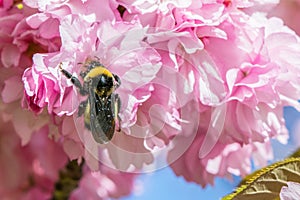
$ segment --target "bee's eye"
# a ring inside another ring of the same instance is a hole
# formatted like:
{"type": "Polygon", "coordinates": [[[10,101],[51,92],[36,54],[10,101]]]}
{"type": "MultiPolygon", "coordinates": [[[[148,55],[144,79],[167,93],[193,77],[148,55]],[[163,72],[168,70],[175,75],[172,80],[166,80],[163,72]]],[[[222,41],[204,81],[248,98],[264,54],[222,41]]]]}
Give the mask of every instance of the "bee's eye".
{"type": "Polygon", "coordinates": [[[121,85],[121,81],[119,77],[120,76],[118,76],[114,74],[115,75],[113,75],[116,82],[116,87],[119,87],[121,85]]]}

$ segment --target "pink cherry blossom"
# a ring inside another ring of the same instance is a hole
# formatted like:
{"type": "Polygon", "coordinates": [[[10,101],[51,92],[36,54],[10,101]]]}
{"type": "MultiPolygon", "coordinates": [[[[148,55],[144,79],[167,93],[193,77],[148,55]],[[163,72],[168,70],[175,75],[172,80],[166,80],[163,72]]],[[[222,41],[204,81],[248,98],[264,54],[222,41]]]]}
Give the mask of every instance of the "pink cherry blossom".
{"type": "Polygon", "coordinates": [[[97,21],[106,20],[111,20],[111,21],[115,19],[117,14],[117,4],[112,0],[104,0],[100,2],[96,0],[90,0],[82,1],[76,0],[72,1],[56,0],[48,0],[44,1],[42,0],[32,1],[28,0],[24,0],[24,3],[28,6],[32,8],[38,9],[39,12],[34,14],[28,18],[29,24],[35,26],[39,25],[49,19],[61,19],[70,14],[74,14],[87,15],[85,16],[91,15],[95,15],[97,21]],[[99,8],[102,8],[100,13],[99,8]]]}
{"type": "Polygon", "coordinates": [[[177,160],[173,159],[178,157],[177,152],[182,152],[182,146],[189,138],[185,136],[177,137],[178,141],[175,144],[174,148],[168,153],[168,158],[171,167],[178,176],[183,176],[188,181],[196,182],[204,187],[208,184],[213,184],[215,176],[222,177],[229,177],[233,174],[239,176],[244,176],[251,172],[251,159],[254,159],[254,163],[258,166],[264,166],[268,163],[265,161],[272,159],[272,151],[270,142],[266,141],[262,143],[255,142],[247,145],[242,145],[238,143],[231,143],[225,140],[218,140],[215,144],[211,144],[211,146],[207,146],[205,139],[208,127],[207,117],[203,116],[207,113],[201,113],[202,117],[200,115],[200,122],[197,134],[193,141],[186,151],[177,160]],[[211,149],[205,154],[200,154],[203,147],[211,149]]]}
{"type": "MultiPolygon", "coordinates": [[[[30,16],[35,11],[23,4],[21,8],[18,8],[17,3],[12,5],[6,10],[2,9],[3,13],[0,22],[2,27],[1,32],[1,44],[0,49],[2,66],[8,68],[15,67],[24,68],[31,64],[31,57],[34,53],[38,52],[53,51],[58,49],[60,44],[58,35],[53,35],[46,37],[37,29],[33,28],[28,25],[26,21],[26,17],[30,16]]],[[[48,33],[50,32],[48,29],[48,33]]]]}
{"type": "MultiPolygon", "coordinates": [[[[203,170],[204,181],[200,183],[198,179],[191,175],[195,172],[183,173],[186,179],[197,182],[203,185],[207,182],[211,183],[213,174],[205,175],[210,170],[205,167],[209,164],[204,159],[216,159],[210,154],[220,147],[220,154],[225,147],[231,147],[231,144],[237,145],[247,145],[244,162],[249,163],[241,168],[232,169],[232,167],[225,167],[222,161],[214,173],[222,176],[228,173],[240,174],[244,175],[249,172],[250,157],[255,148],[254,144],[262,143],[263,148],[270,149],[268,142],[272,137],[286,144],[288,136],[283,117],[283,106],[290,105],[299,109],[299,86],[299,69],[296,64],[300,62],[297,57],[285,57],[285,55],[296,55],[299,50],[299,38],[276,18],[268,19],[261,15],[255,14],[251,16],[239,11],[234,11],[217,27],[225,33],[223,38],[213,37],[207,37],[203,38],[204,49],[200,51],[189,51],[185,47],[186,42],[182,41],[175,43],[167,42],[157,33],[155,38],[150,38],[149,42],[158,50],[163,57],[163,66],[166,66],[165,62],[179,70],[188,69],[198,81],[191,84],[195,95],[195,100],[199,101],[200,110],[204,109],[200,114],[200,125],[204,119],[206,126],[201,132],[205,135],[202,144],[195,145],[195,160],[205,163],[202,168],[190,167],[198,172],[203,170]],[[162,53],[161,49],[169,49],[169,54],[162,53]],[[211,110],[207,108],[201,106],[211,106],[211,110]],[[280,51],[282,56],[277,56],[280,51]]],[[[260,155],[259,163],[264,164],[271,158],[271,154],[265,157],[260,155]]],[[[176,163],[185,162],[190,162],[180,158],[176,163]]],[[[183,134],[192,135],[184,130],[183,134]]],[[[178,166],[175,170],[184,169],[178,166]]]]}
{"type": "Polygon", "coordinates": [[[266,7],[270,9],[279,2],[276,0],[267,0],[263,1],[251,0],[243,1],[245,0],[232,0],[210,1],[203,1],[189,0],[184,2],[168,0],[168,1],[155,0],[150,2],[142,0],[133,1],[129,0],[119,0],[120,4],[127,8],[123,17],[124,20],[131,20],[134,16],[138,16],[143,25],[149,25],[152,27],[183,32],[184,31],[190,33],[190,38],[193,38],[196,42],[198,37],[212,36],[222,38],[224,38],[226,33],[218,27],[222,22],[228,18],[228,14],[234,13],[240,9],[250,12],[252,8],[254,11],[262,10],[267,11],[266,7]]]}
{"type": "Polygon", "coordinates": [[[289,182],[288,181],[287,186],[283,186],[280,192],[280,199],[283,200],[290,200],[299,199],[300,197],[300,184],[296,182],[289,182]]]}
{"type": "Polygon", "coordinates": [[[31,198],[46,199],[50,198],[54,188],[54,184],[58,178],[58,171],[66,164],[67,158],[62,149],[60,144],[48,138],[49,128],[47,125],[35,132],[30,142],[25,146],[21,146],[21,140],[17,135],[11,122],[7,122],[1,114],[0,124],[1,128],[0,141],[2,141],[0,151],[1,171],[0,178],[1,176],[0,185],[0,199],[29,199],[31,198]]]}
{"type": "MultiPolygon", "coordinates": [[[[97,24],[93,23],[94,17],[81,18],[78,16],[73,16],[69,15],[61,21],[60,32],[62,36],[62,51],[49,54],[35,54],[33,58],[34,64],[24,72],[23,78],[28,104],[35,110],[40,112],[46,106],[49,113],[60,116],[65,115],[72,115],[78,108],[80,101],[79,95],[77,89],[63,76],[58,67],[62,62],[62,68],[69,71],[74,74],[80,74],[80,67],[79,62],[83,63],[87,60],[97,56],[100,62],[112,72],[118,75],[122,79],[122,84],[118,89],[118,93],[122,100],[122,104],[120,116],[122,120],[122,134],[131,135],[131,130],[141,119],[137,118],[137,107],[147,101],[146,96],[151,96],[152,92],[150,83],[155,77],[161,66],[159,54],[143,41],[146,32],[146,28],[142,28],[138,22],[120,22],[113,24],[107,21],[97,24]],[[131,35],[135,36],[134,41],[131,35]]],[[[84,154],[88,164],[92,169],[97,170],[97,165],[90,156],[92,153],[97,159],[98,149],[96,142],[91,141],[83,143],[86,149],[84,154]]],[[[76,117],[74,119],[80,138],[85,141],[89,141],[90,133],[85,134],[86,130],[82,126],[78,125],[76,117]]],[[[137,166],[142,166],[143,161],[149,163],[149,155],[144,158],[131,160],[130,158],[126,161],[133,161],[124,165],[123,171],[132,163],[137,166]]],[[[143,145],[144,139],[133,139],[131,140],[140,143],[133,151],[149,152],[143,145]]],[[[131,141],[130,137],[125,136],[129,138],[119,143],[117,138],[114,140],[123,148],[127,149],[131,141]]],[[[121,162],[116,159],[115,153],[108,147],[110,156],[114,164],[121,162]]],[[[81,147],[73,143],[79,151],[78,156],[82,155],[81,147]]],[[[73,139],[67,143],[70,145],[74,141],[73,139]]],[[[158,116],[164,121],[165,116],[158,116]]],[[[161,104],[158,100],[156,103],[161,104]]],[[[73,147],[67,146],[68,149],[73,147]]]]}
{"type": "Polygon", "coordinates": [[[129,195],[133,187],[133,183],[135,175],[133,174],[121,172],[109,168],[103,167],[100,171],[94,172],[91,171],[87,168],[85,168],[83,176],[79,183],[79,187],[71,193],[70,200],[90,199],[91,200],[99,200],[111,198],[118,198],[124,196],[129,195]]]}
{"type": "MultiPolygon", "coordinates": [[[[49,123],[49,118],[47,115],[43,114],[37,116],[33,113],[27,110],[22,109],[19,101],[15,101],[14,103],[6,104],[1,103],[1,110],[0,108],[1,115],[6,121],[10,121],[12,124],[18,136],[20,137],[22,146],[27,144],[30,142],[32,134],[37,131],[39,130],[48,123],[49,123]]],[[[53,131],[55,131],[54,128],[53,131]]]]}
{"type": "Polygon", "coordinates": [[[297,19],[299,14],[300,2],[299,0],[290,0],[288,1],[280,1],[280,3],[273,9],[267,14],[270,16],[275,16],[280,18],[284,21],[285,25],[286,25],[296,32],[299,36],[300,31],[300,27],[298,21],[294,19],[297,19]]]}
{"type": "Polygon", "coordinates": [[[80,161],[84,155],[84,146],[81,144],[80,139],[77,133],[76,128],[73,117],[64,117],[61,122],[59,126],[59,131],[63,140],[63,147],[64,151],[68,156],[70,160],[74,160],[77,159],[80,161]]]}
{"type": "MultiPolygon", "coordinates": [[[[279,32],[271,28],[279,23],[277,19],[268,20],[256,14],[250,15],[236,8],[246,9],[268,3],[253,1],[226,1],[218,3],[206,3],[196,4],[191,1],[184,3],[169,1],[146,5],[144,1],[128,2],[122,0],[122,4],[127,9],[122,22],[118,21],[114,23],[90,13],[79,15],[71,14],[76,6],[80,7],[80,3],[63,5],[59,2],[53,5],[43,4],[29,5],[39,9],[41,13],[51,13],[52,18],[59,21],[58,33],[61,37],[61,50],[53,53],[35,54],[33,58],[34,64],[24,72],[23,78],[28,105],[37,112],[41,112],[45,106],[50,114],[59,116],[75,114],[80,102],[78,91],[59,71],[58,64],[78,77],[80,64],[96,55],[102,64],[121,78],[122,84],[117,91],[122,100],[121,116],[123,132],[115,137],[107,148],[109,157],[113,165],[125,170],[132,164],[140,167],[144,163],[148,164],[155,161],[151,152],[156,148],[164,148],[178,135],[193,135],[198,123],[197,119],[192,125],[189,118],[184,116],[182,107],[194,101],[199,102],[194,112],[201,111],[200,118],[205,118],[207,123],[203,146],[198,146],[200,159],[205,158],[221,141],[224,146],[233,144],[250,145],[254,142],[267,142],[273,137],[285,142],[287,138],[282,115],[282,107],[286,105],[298,106],[297,100],[299,96],[297,77],[300,71],[294,67],[297,59],[283,59],[277,56],[273,38],[287,42],[290,48],[280,48],[288,56],[299,51],[293,43],[299,39],[282,25],[279,32]],[[147,20],[151,21],[150,25],[161,27],[146,29],[147,20]],[[147,157],[137,158],[137,153],[146,153],[147,157]],[[53,14],[58,11],[64,13],[58,17],[53,14]],[[121,147],[121,151],[114,150],[114,145],[121,147]],[[290,93],[283,88],[289,88],[296,92],[290,93]],[[132,143],[136,143],[136,148],[130,148],[132,143]],[[190,128],[183,129],[186,125],[190,123],[190,128]],[[170,80],[176,81],[175,88],[170,80]],[[293,76],[288,82],[286,76],[293,76]],[[118,157],[131,159],[118,160],[118,157]]],[[[61,131],[66,143],[65,148],[71,158],[85,157],[89,167],[95,170],[99,168],[99,164],[94,159],[98,157],[98,145],[93,141],[81,143],[72,133],[66,134],[61,131]],[[72,145],[78,150],[72,154],[72,145]]],[[[90,134],[85,132],[82,126],[78,125],[75,117],[75,125],[69,125],[76,128],[81,140],[89,141],[90,134]]],[[[45,20],[34,21],[38,18],[28,18],[28,23],[40,30],[45,20]]],[[[227,167],[219,174],[226,174],[227,167]]],[[[235,173],[245,174],[245,171],[235,173]]]]}
{"type": "MultiPolygon", "coordinates": [[[[299,89],[294,86],[298,84],[297,75],[299,71],[295,64],[297,59],[282,58],[277,56],[279,50],[282,52],[282,57],[289,51],[289,56],[300,50],[294,44],[299,42],[298,37],[281,24],[278,19],[263,20],[263,16],[253,16],[249,19],[248,23],[241,26],[248,25],[252,26],[256,23],[254,27],[258,32],[247,33],[248,35],[252,34],[253,40],[248,41],[235,39],[235,42],[239,41],[244,42],[236,46],[243,47],[243,45],[254,43],[260,41],[257,45],[247,50],[244,46],[245,51],[239,53],[232,48],[232,51],[227,51],[225,56],[223,52],[216,50],[215,46],[222,46],[223,41],[215,42],[213,38],[207,43],[206,48],[215,59],[220,68],[221,77],[223,77],[227,86],[227,96],[224,100],[228,102],[226,111],[229,116],[232,108],[234,113],[238,113],[240,117],[230,117],[229,120],[238,119],[235,123],[225,124],[224,129],[229,129],[228,133],[242,136],[244,131],[249,132],[249,128],[254,128],[251,135],[245,137],[255,141],[262,141],[267,137],[272,137],[286,134],[282,112],[282,106],[291,105],[299,109],[299,104],[297,100],[299,96],[299,89]],[[285,41],[285,45],[290,46],[289,50],[285,48],[280,49],[280,43],[275,43],[274,39],[285,41]],[[247,119],[248,124],[255,123],[248,127],[242,124],[238,125],[242,119],[247,119]],[[259,20],[262,20],[265,27],[265,32],[260,32],[259,20]],[[225,60],[226,57],[232,58],[237,55],[240,59],[233,59],[225,60]],[[272,31],[275,26],[282,31],[272,31]],[[229,68],[226,66],[241,66],[237,68],[229,68]],[[234,103],[237,101],[235,106],[231,107],[230,104],[234,103]],[[247,62],[254,63],[247,67],[247,62]],[[251,122],[248,118],[253,115],[251,122]],[[245,117],[240,116],[245,112],[245,117]],[[285,78],[289,76],[289,81],[285,78]],[[237,127],[233,128],[236,123],[237,127]],[[237,130],[236,134],[234,130],[237,130]]],[[[240,28],[236,27],[237,31],[240,28]]],[[[226,45],[222,47],[226,48],[226,45]]]]}
{"type": "Polygon", "coordinates": [[[25,69],[23,76],[24,86],[27,93],[26,97],[28,104],[32,110],[36,110],[38,113],[41,112],[43,107],[48,106],[48,113],[54,113],[60,116],[67,113],[74,113],[74,109],[71,104],[64,104],[63,100],[71,102],[75,97],[71,96],[73,95],[71,88],[65,90],[62,86],[58,81],[61,77],[60,71],[54,66],[45,65],[45,63],[49,62],[47,57],[42,55],[36,54],[33,58],[33,62],[35,63],[32,68],[25,69]]]}
{"type": "Polygon", "coordinates": [[[49,198],[59,169],[65,164],[67,158],[80,162],[85,161],[85,170],[79,186],[71,195],[71,199],[96,199],[117,198],[130,193],[135,175],[117,171],[135,172],[139,170],[152,171],[170,164],[176,174],[201,185],[212,184],[215,176],[228,177],[232,174],[243,176],[250,172],[251,159],[261,167],[272,158],[271,140],[276,139],[283,143],[287,143],[288,135],[283,116],[283,106],[292,106],[299,110],[300,85],[299,54],[299,38],[285,23],[297,30],[282,7],[290,3],[280,3],[277,11],[269,12],[279,0],[205,0],[200,1],[158,0],[147,1],[143,0],[44,0],[18,2],[10,1],[0,1],[0,59],[1,127],[6,122],[10,124],[3,130],[14,134],[1,134],[0,136],[12,141],[3,147],[17,151],[16,155],[4,154],[1,163],[8,159],[13,164],[17,164],[14,170],[20,176],[17,180],[6,165],[1,166],[7,173],[3,179],[10,183],[0,194],[7,196],[23,194],[20,188],[25,189],[24,199],[37,198],[49,198]],[[109,144],[98,144],[84,124],[83,117],[77,117],[78,106],[86,99],[62,72],[61,68],[83,81],[80,75],[90,60],[97,60],[121,79],[121,86],[114,91],[120,96],[121,132],[116,132],[109,144]],[[271,16],[282,16],[285,21],[275,18],[267,18],[267,13],[271,16]],[[38,185],[30,185],[29,173],[38,185]],[[160,155],[166,156],[168,161],[160,163],[160,155]],[[18,168],[19,163],[24,163],[24,169],[18,168]],[[55,161],[57,153],[59,162],[55,161]]]}
{"type": "MultiPolygon", "coordinates": [[[[37,52],[41,52],[57,50],[59,48],[60,44],[58,36],[45,38],[40,35],[39,31],[28,26],[25,18],[29,16],[35,11],[20,2],[5,1],[0,13],[1,17],[0,24],[1,22],[1,42],[0,49],[1,57],[0,70],[2,74],[0,78],[1,82],[1,101],[6,104],[4,107],[8,118],[12,121],[17,133],[22,138],[22,146],[28,143],[33,132],[38,130],[45,125],[47,117],[43,116],[38,118],[32,113],[22,110],[21,106],[23,102],[24,93],[24,89],[22,81],[22,76],[26,68],[32,64],[32,55],[37,52]]],[[[39,111],[41,110],[35,107],[34,109],[39,111]]]]}

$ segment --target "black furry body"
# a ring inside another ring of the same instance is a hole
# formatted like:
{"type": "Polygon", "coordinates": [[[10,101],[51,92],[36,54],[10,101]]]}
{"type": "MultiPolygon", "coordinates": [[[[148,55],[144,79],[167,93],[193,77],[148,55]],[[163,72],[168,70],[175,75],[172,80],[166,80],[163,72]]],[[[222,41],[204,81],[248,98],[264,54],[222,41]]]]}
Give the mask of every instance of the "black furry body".
{"type": "Polygon", "coordinates": [[[101,143],[106,143],[110,141],[114,135],[116,124],[118,125],[117,131],[120,131],[120,120],[118,115],[120,107],[120,99],[118,95],[114,93],[115,89],[120,86],[120,79],[117,75],[113,74],[107,69],[97,61],[90,61],[83,65],[88,69],[80,74],[84,81],[82,86],[79,80],[70,73],[60,67],[61,71],[66,77],[70,79],[75,86],[79,89],[80,94],[84,96],[88,95],[88,99],[80,103],[78,111],[78,116],[84,116],[85,127],[90,130],[96,142],[101,143]]]}

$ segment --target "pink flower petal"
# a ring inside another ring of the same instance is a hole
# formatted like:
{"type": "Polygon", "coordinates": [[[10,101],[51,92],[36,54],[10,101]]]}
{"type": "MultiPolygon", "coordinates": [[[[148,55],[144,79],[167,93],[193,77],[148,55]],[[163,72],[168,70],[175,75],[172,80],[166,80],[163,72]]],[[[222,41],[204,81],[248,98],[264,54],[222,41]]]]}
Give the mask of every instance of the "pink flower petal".
{"type": "Polygon", "coordinates": [[[1,94],[3,102],[5,103],[9,103],[21,98],[23,94],[23,88],[20,86],[22,85],[20,77],[16,76],[12,76],[4,82],[5,84],[4,88],[1,94]]]}
{"type": "Polygon", "coordinates": [[[280,199],[283,200],[292,200],[299,199],[300,197],[300,184],[296,182],[289,182],[288,181],[287,186],[283,186],[280,192],[280,199]]]}
{"type": "Polygon", "coordinates": [[[4,65],[4,66],[8,68],[9,67],[13,67],[18,65],[20,57],[20,53],[18,47],[17,47],[14,45],[7,45],[2,49],[1,56],[1,61],[4,65]]]}

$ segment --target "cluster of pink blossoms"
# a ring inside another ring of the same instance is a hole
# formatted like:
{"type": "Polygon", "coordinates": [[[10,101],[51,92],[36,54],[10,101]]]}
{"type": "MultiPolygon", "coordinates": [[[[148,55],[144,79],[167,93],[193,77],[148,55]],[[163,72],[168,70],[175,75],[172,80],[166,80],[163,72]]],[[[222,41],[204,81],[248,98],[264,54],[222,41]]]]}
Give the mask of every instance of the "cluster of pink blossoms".
{"type": "Polygon", "coordinates": [[[7,124],[0,134],[0,141],[10,140],[1,149],[0,159],[5,171],[9,171],[12,162],[24,167],[13,170],[23,174],[17,178],[8,176],[0,179],[1,186],[10,180],[12,185],[0,188],[0,196],[19,195],[27,191],[29,195],[40,195],[47,199],[53,192],[59,173],[69,159],[84,163],[84,172],[78,187],[71,195],[70,199],[79,199],[89,194],[91,199],[116,198],[129,193],[135,176],[133,172],[151,171],[169,165],[177,175],[201,185],[212,184],[215,176],[226,177],[232,174],[245,176],[251,169],[251,158],[257,166],[265,165],[272,157],[271,139],[276,139],[283,143],[287,143],[288,135],[283,117],[283,106],[292,106],[300,110],[300,38],[277,17],[276,11],[270,11],[277,5],[278,0],[191,0],[183,1],[175,0],[157,1],[133,0],[30,0],[16,1],[0,1],[0,53],[1,125],[7,124]],[[77,78],[82,70],[82,63],[95,58],[110,71],[120,77],[121,85],[115,92],[120,96],[121,102],[120,116],[121,120],[121,132],[115,134],[111,142],[101,145],[96,143],[77,115],[78,107],[82,99],[77,88],[60,72],[59,65],[77,78]],[[163,155],[166,161],[160,161],[163,155]],[[11,155],[13,149],[16,153],[11,155]]]}

